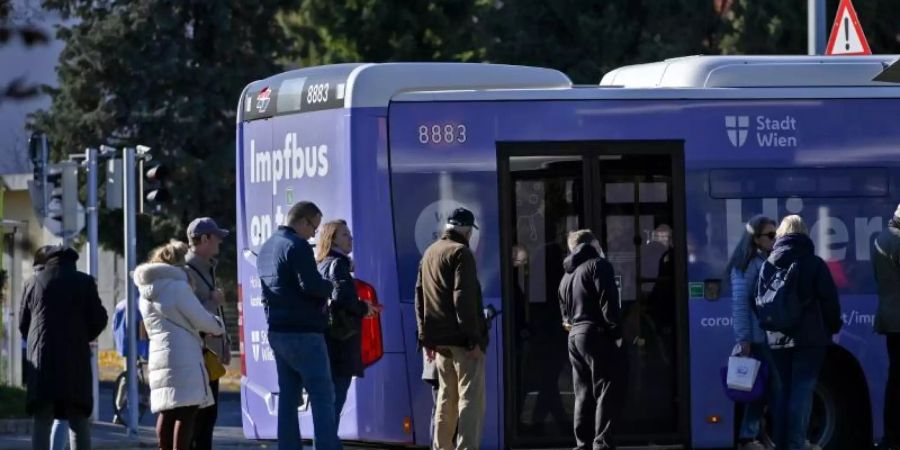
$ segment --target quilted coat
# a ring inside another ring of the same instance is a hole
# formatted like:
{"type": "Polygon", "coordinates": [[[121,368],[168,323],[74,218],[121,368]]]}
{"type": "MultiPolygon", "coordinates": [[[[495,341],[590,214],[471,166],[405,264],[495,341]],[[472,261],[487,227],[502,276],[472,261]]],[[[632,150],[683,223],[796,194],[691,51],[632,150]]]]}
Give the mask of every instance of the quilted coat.
{"type": "Polygon", "coordinates": [[[201,332],[219,336],[226,331],[221,319],[209,313],[195,296],[188,280],[188,276],[183,268],[166,264],[149,263],[137,266],[133,278],[140,291],[140,308],[150,341],[148,365],[151,394],[151,409],[154,413],[186,406],[208,407],[215,402],[209,386],[209,378],[203,362],[201,332]]]}

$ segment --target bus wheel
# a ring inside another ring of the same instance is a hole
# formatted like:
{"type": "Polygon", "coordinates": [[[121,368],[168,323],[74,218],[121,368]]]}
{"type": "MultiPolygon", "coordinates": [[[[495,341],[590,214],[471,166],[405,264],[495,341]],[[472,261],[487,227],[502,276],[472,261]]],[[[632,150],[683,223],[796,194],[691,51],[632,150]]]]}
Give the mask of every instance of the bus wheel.
{"type": "Polygon", "coordinates": [[[823,450],[858,449],[871,449],[871,426],[867,420],[868,414],[863,413],[868,407],[865,390],[858,385],[854,386],[848,382],[856,377],[843,377],[840,372],[829,375],[825,371],[820,378],[815,389],[808,431],[808,439],[810,443],[817,445],[823,450]],[[843,390],[837,387],[843,380],[843,390]]]}

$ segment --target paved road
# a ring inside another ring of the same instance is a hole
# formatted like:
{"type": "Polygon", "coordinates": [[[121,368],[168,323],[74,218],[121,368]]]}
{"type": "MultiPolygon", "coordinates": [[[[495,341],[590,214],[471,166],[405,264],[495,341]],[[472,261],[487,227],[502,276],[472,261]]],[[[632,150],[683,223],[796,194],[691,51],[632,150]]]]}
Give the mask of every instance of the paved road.
{"type": "MultiPolygon", "coordinates": [[[[241,427],[241,419],[240,396],[239,392],[221,392],[219,399],[219,409],[218,413],[217,426],[228,427],[241,427]]],[[[99,414],[99,421],[111,423],[113,415],[113,383],[109,382],[104,382],[100,384],[99,402],[100,409],[99,414]]],[[[140,421],[140,425],[145,426],[155,426],[156,416],[148,411],[140,421]]]]}

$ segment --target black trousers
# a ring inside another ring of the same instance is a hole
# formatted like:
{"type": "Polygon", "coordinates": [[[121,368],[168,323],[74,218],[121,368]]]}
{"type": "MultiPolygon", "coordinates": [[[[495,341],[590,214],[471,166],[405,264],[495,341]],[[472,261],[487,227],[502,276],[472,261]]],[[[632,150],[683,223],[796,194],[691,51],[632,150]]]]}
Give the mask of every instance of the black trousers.
{"type": "Polygon", "coordinates": [[[900,333],[889,333],[886,335],[888,356],[889,362],[889,370],[885,393],[884,419],[885,443],[895,446],[900,446],[900,333]]]}
{"type": "Polygon", "coordinates": [[[215,402],[212,406],[198,410],[196,415],[193,440],[193,450],[212,450],[213,435],[218,412],[219,396],[219,381],[217,380],[210,383],[210,387],[212,391],[215,402]]]}
{"type": "Polygon", "coordinates": [[[621,401],[624,395],[623,376],[624,359],[621,349],[616,346],[614,340],[595,328],[572,329],[569,335],[568,346],[569,357],[572,367],[575,396],[574,415],[574,431],[578,450],[590,450],[615,449],[614,429],[618,422],[622,406],[621,401]]]}

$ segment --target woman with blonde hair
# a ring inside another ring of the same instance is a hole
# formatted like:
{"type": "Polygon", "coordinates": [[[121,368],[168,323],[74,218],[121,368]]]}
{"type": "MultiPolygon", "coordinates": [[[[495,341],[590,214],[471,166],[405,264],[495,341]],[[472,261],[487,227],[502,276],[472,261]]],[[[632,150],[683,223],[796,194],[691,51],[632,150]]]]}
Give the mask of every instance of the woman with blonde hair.
{"type": "Polygon", "coordinates": [[[325,279],[330,281],[335,285],[329,304],[330,323],[326,336],[333,382],[335,386],[335,425],[339,424],[340,416],[352,378],[363,376],[363,367],[361,351],[361,334],[362,318],[376,314],[381,311],[382,307],[360,301],[357,295],[349,255],[352,251],[353,238],[345,220],[337,220],[325,223],[321,228],[316,250],[316,259],[319,271],[325,279]]]}
{"type": "Polygon", "coordinates": [[[188,449],[191,442],[195,417],[199,408],[210,406],[214,402],[203,357],[203,342],[199,333],[220,335],[226,332],[221,319],[207,312],[196,297],[188,281],[189,277],[184,269],[184,261],[188,248],[185,243],[174,241],[154,249],[148,262],[137,267],[132,277],[140,292],[140,308],[150,342],[148,363],[151,411],[159,413],[156,428],[160,450],[188,449]]]}
{"type": "Polygon", "coordinates": [[[759,292],[771,285],[771,281],[777,275],[791,274],[792,265],[797,274],[784,283],[782,288],[796,292],[796,296],[786,294],[783,298],[801,302],[803,306],[799,318],[788,332],[782,333],[767,331],[768,342],[773,351],[773,356],[782,387],[773,416],[776,449],[803,450],[807,448],[806,437],[812,405],[813,394],[828,346],[832,344],[832,335],[838,332],[842,324],[838,292],[826,263],[814,253],[814,244],[808,235],[807,228],[800,216],[791,215],[784,218],[776,231],[776,241],[773,249],[760,271],[759,292]]]}

